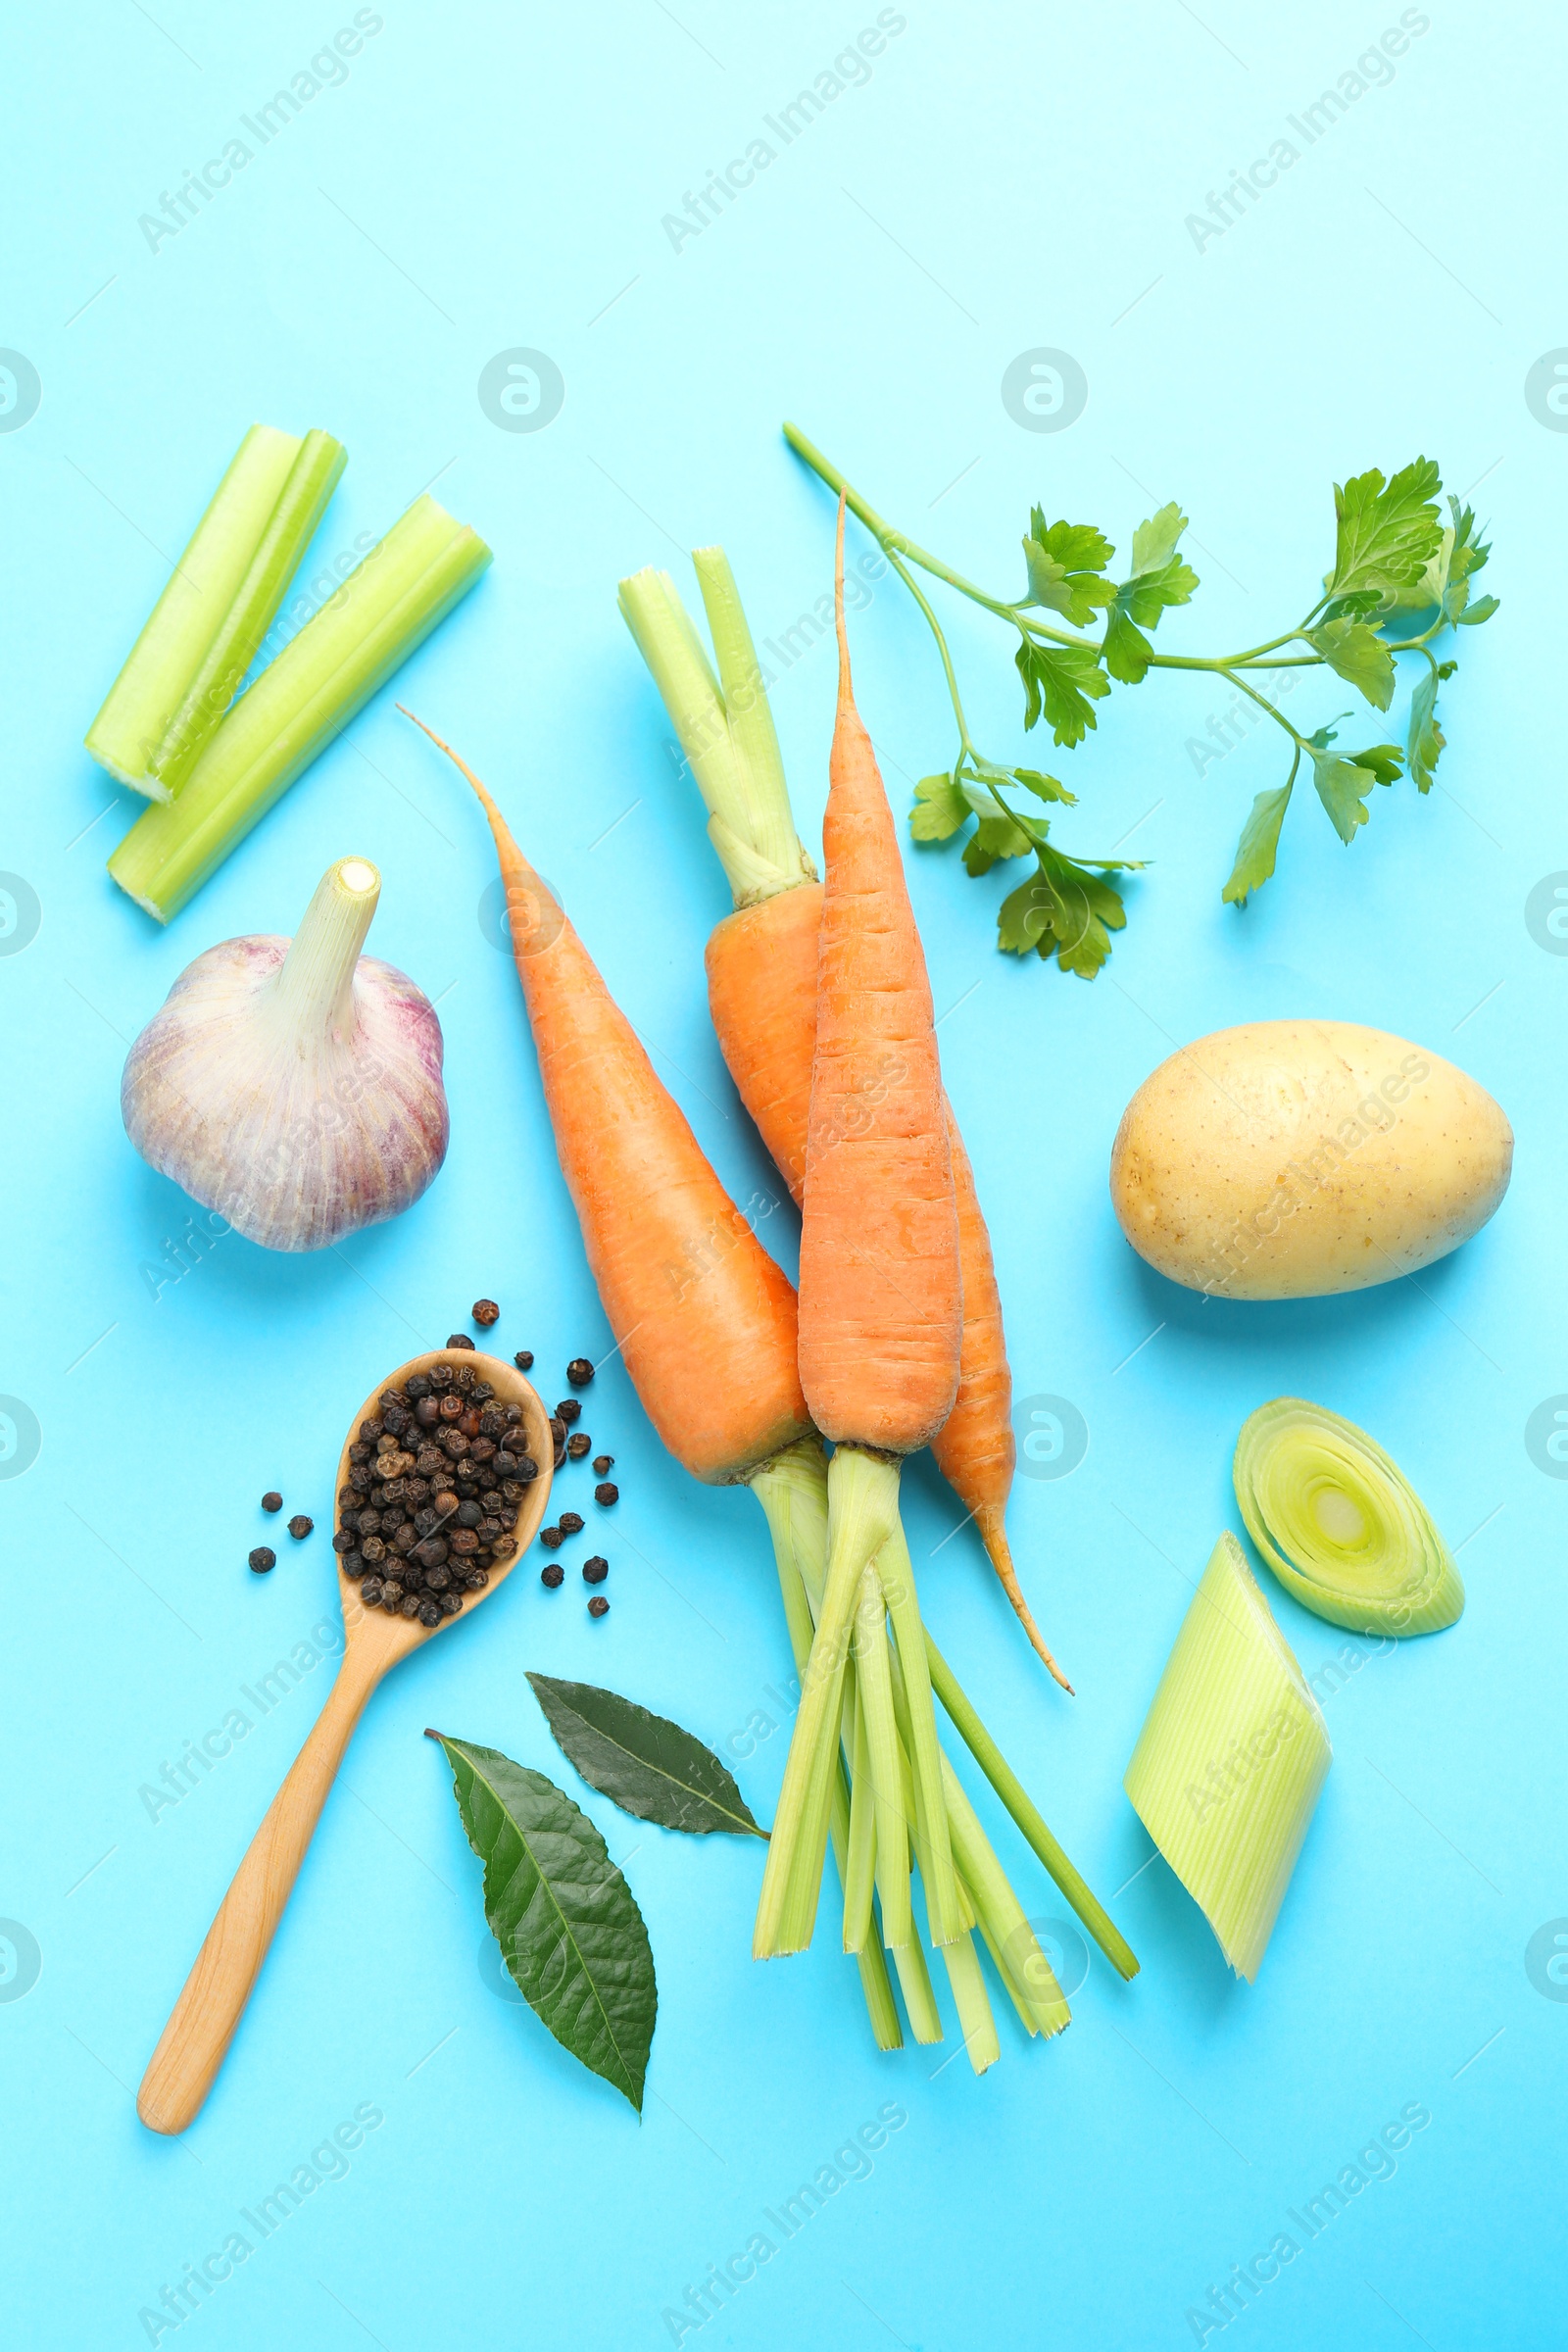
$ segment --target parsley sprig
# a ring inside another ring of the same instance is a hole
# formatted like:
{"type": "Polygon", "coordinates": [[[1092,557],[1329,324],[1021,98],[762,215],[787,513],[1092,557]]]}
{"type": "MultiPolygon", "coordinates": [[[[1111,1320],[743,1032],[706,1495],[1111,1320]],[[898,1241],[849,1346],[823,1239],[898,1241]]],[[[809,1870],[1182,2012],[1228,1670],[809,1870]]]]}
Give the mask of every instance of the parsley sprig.
{"type": "Polygon", "coordinates": [[[1057,747],[1075,748],[1097,724],[1095,707],[1116,685],[1139,686],[1152,668],[1212,672],[1260,707],[1293,747],[1285,783],[1255,795],[1221,898],[1239,906],[1273,875],[1284,818],[1305,757],[1320,803],[1345,844],[1368,821],[1371,792],[1407,771],[1423,795],[1430,790],[1445,740],[1437,713],[1438,690],[1457,666],[1431,650],[1446,629],[1484,623],[1498,607],[1494,596],[1472,597],[1472,582],[1489,559],[1471,509],[1450,496],[1444,522],[1439,466],[1420,457],[1388,478],[1375,467],[1335,487],[1336,552],[1321,592],[1294,628],[1234,654],[1210,658],[1159,653],[1152,637],[1166,610],[1189,603],[1200,581],[1179,551],[1188,518],[1173,501],[1136,527],[1126,577],[1112,577],[1115,549],[1095,526],[1052,519],[1036,505],[1023,543],[1027,592],[1012,602],[992,596],[893,528],[794,424],[784,424],[789,444],[871,531],[927,620],[940,656],[957,727],[957,753],[951,769],[919,781],[909,821],[916,840],[955,843],[964,832],[963,864],[976,877],[1003,859],[1032,858],[1035,870],[998,908],[998,946],[1093,979],[1127,916],[1112,874],[1141,869],[1143,860],[1069,857],[1053,843],[1043,806],[1075,806],[1076,795],[1042,769],[993,762],[973,743],[946,633],[913,572],[921,569],[1000,618],[1018,637],[1014,657],[1025,694],[1025,730],[1046,721],[1057,747]],[[1399,653],[1419,654],[1424,665],[1412,694],[1404,742],[1338,750],[1338,719],[1302,735],[1264,691],[1272,673],[1324,667],[1382,712],[1392,707],[1399,653]],[[1100,636],[1083,634],[1103,614],[1100,636]]]}

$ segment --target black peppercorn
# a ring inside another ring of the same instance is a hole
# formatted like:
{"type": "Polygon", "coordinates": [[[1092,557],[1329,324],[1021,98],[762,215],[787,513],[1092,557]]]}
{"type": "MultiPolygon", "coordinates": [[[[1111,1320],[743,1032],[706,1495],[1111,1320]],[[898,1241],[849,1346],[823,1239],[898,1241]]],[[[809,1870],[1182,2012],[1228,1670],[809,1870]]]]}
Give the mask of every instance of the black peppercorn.
{"type": "Polygon", "coordinates": [[[405,1393],[411,1401],[416,1402],[429,1395],[429,1382],[427,1376],[414,1373],[405,1384],[405,1393]]]}
{"type": "Polygon", "coordinates": [[[562,1528],[552,1524],[540,1530],[540,1542],[549,1548],[558,1549],[564,1540],[562,1528]]]}
{"type": "Polygon", "coordinates": [[[421,1623],[428,1628],[436,1626],[441,1620],[441,1610],[438,1602],[433,1599],[426,1599],[417,1605],[417,1614],[421,1623]]]}
{"type": "Polygon", "coordinates": [[[609,1570],[609,1561],[600,1555],[594,1555],[584,1562],[582,1569],[583,1580],[592,1587],[601,1584],[606,1580],[609,1570]]]}
{"type": "Polygon", "coordinates": [[[568,1459],[579,1460],[586,1457],[591,1447],[591,1438],[587,1432],[573,1432],[568,1438],[566,1450],[568,1459]]]}
{"type": "Polygon", "coordinates": [[[527,1349],[520,1349],[515,1352],[514,1360],[518,1369],[525,1372],[532,1368],[534,1360],[534,1355],[532,1351],[527,1349]]]}
{"type": "Polygon", "coordinates": [[[581,1532],[585,1523],[581,1515],[573,1511],[567,1511],[561,1514],[559,1524],[563,1535],[569,1536],[581,1532]]]}
{"type": "Polygon", "coordinates": [[[352,1581],[358,1581],[366,1575],[367,1571],[363,1555],[359,1550],[353,1550],[341,1556],[340,1565],[343,1574],[352,1581]]]}
{"type": "Polygon", "coordinates": [[[501,1309],[497,1302],[489,1298],[481,1298],[472,1304],[471,1313],[473,1321],[483,1327],[493,1326],[499,1319],[501,1309]]]}
{"type": "Polygon", "coordinates": [[[302,1541],[314,1531],[314,1522],[310,1517],[303,1514],[298,1514],[288,1520],[288,1533],[295,1541],[302,1541]]]}
{"type": "Polygon", "coordinates": [[[441,1394],[452,1387],[452,1367],[438,1361],[431,1368],[427,1376],[431,1393],[441,1394]]]}
{"type": "Polygon", "coordinates": [[[566,1430],[564,1423],[553,1415],[550,1422],[554,1452],[554,1467],[558,1469],[564,1465],[565,1459],[566,1430]]]}
{"type": "Polygon", "coordinates": [[[556,1562],[549,1562],[541,1569],[541,1583],[547,1588],[553,1590],[559,1589],[564,1584],[564,1572],[562,1566],[556,1562]]]}
{"type": "Polygon", "coordinates": [[[439,1400],[432,1396],[427,1394],[418,1400],[416,1406],[416,1420],[424,1430],[433,1427],[439,1419],[439,1400]]]}
{"type": "Polygon", "coordinates": [[[491,1557],[498,1562],[511,1558],[515,1552],[517,1547],[514,1537],[505,1533],[497,1536],[492,1542],[490,1547],[491,1557]]]}
{"type": "Polygon", "coordinates": [[[468,1350],[474,1349],[476,1344],[470,1336],[461,1333],[450,1334],[446,1344],[449,1348],[468,1350]]]}
{"type": "Polygon", "coordinates": [[[596,1485],[594,1492],[596,1501],[605,1507],[612,1505],[618,1501],[618,1486],[607,1481],[596,1485]]]}
{"type": "Polygon", "coordinates": [[[269,1546],[258,1546],[248,1554],[248,1564],[252,1571],[258,1574],[264,1574],[274,1568],[276,1555],[269,1546]]]}
{"type": "Polygon", "coordinates": [[[583,1356],[570,1361],[566,1367],[566,1379],[573,1388],[581,1388],[586,1386],[593,1380],[595,1368],[591,1361],[583,1356]]]}
{"type": "Polygon", "coordinates": [[[609,1613],[610,1603],[607,1597],[601,1594],[596,1594],[588,1601],[588,1612],[592,1617],[601,1618],[609,1613]]]}
{"type": "Polygon", "coordinates": [[[383,1589],[379,1580],[371,1573],[367,1573],[361,1589],[363,1602],[368,1607],[380,1606],[383,1589]]]}
{"type": "Polygon", "coordinates": [[[270,1491],[262,1496],[262,1508],[270,1513],[274,1513],[281,1509],[283,1498],[281,1494],[275,1491],[270,1491]]]}
{"type": "MultiPolygon", "coordinates": [[[[465,1363],[461,1363],[453,1367],[453,1386],[466,1395],[471,1392],[477,1380],[478,1376],[475,1368],[465,1363]]],[[[465,1343],[470,1350],[474,1345],[470,1340],[465,1343]]]]}
{"type": "Polygon", "coordinates": [[[413,1592],[407,1592],[399,1605],[401,1615],[406,1619],[412,1620],[418,1615],[422,1605],[419,1595],[413,1592]]]}
{"type": "MultiPolygon", "coordinates": [[[[356,1547],[355,1535],[345,1526],[333,1537],[333,1549],[340,1554],[346,1553],[356,1547]]],[[[378,1514],[370,1512],[360,1515],[373,1524],[364,1532],[372,1533],[379,1524],[378,1514]]],[[[269,1561],[267,1565],[270,1566],[272,1562],[269,1561]]]]}
{"type": "Polygon", "coordinates": [[[597,1477],[604,1478],[612,1467],[614,1457],[608,1453],[595,1456],[592,1467],[597,1477]]]}
{"type": "Polygon", "coordinates": [[[555,1409],[555,1417],[569,1425],[577,1422],[581,1412],[581,1400],[573,1396],[559,1401],[555,1409]]]}

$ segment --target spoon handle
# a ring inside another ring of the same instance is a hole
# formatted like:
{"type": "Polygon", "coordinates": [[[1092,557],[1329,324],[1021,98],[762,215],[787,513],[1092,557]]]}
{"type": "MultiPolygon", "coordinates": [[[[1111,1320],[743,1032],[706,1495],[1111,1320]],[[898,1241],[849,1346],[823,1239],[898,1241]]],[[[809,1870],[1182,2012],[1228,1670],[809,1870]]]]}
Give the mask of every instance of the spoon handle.
{"type": "Polygon", "coordinates": [[[182,2132],[200,2110],[215,2080],[253,1988],[352,1733],[385,1664],[370,1665],[346,1657],[319,1716],[277,1793],[237,1871],[166,2027],[142,2082],[136,2107],[143,2124],[162,2133],[182,2132]]]}

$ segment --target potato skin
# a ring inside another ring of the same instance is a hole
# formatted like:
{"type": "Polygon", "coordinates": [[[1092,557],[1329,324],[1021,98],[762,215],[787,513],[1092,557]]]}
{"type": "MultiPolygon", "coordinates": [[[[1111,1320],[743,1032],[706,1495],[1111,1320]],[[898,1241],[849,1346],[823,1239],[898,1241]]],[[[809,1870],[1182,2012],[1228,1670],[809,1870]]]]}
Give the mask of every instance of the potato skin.
{"type": "Polygon", "coordinates": [[[1494,1214],[1509,1182],[1513,1145],[1510,1124],[1494,1099],[1462,1070],[1406,1040],[1354,1024],[1284,1019],[1214,1032],[1166,1059],[1138,1089],[1122,1117],[1111,1154],[1110,1189],[1115,1213],[1129,1242],[1159,1272],[1189,1288],[1234,1298],[1306,1298],[1364,1288],[1418,1270],[1459,1247],[1494,1214]]]}

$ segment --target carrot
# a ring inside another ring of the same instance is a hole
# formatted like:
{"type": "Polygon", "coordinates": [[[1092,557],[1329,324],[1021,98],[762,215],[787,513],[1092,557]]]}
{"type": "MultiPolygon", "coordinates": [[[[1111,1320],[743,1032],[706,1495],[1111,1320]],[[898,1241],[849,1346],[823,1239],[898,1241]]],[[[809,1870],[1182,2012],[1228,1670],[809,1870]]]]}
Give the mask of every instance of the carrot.
{"type": "MultiPolygon", "coordinates": [[[[796,1364],[797,1310],[794,1291],[740,1217],[554,897],[518,850],[490,794],[449,746],[416,720],[470,782],[488,816],[505,882],[513,943],[563,1166],[612,1328],[640,1396],[670,1450],[701,1480],[748,1484],[769,1522],[790,1636],[804,1682],[827,1564],[828,1476],[819,1438],[807,1420],[796,1364]]],[[[946,1762],[943,1803],[964,1856],[968,1911],[1013,1971],[1013,1995],[1028,2031],[1056,2032],[1068,2016],[1033,1936],[946,1762]]],[[[929,1658],[952,1716],[1047,1868],[1124,1974],[1137,1966],[1023,1793],[934,1647],[929,1658]]],[[[863,1992],[879,2047],[898,2048],[904,2038],[881,1943],[862,1931],[854,1939],[863,1992]]],[[[918,2039],[940,2039],[941,2028],[917,1946],[894,1951],[918,2039]]],[[[968,1942],[949,1961],[974,2065],[989,2063],[996,2036],[970,2027],[979,2012],[968,1942]]],[[[826,1809],[842,1878],[848,1866],[852,1795],[835,1761],[826,1809]]],[[[910,1772],[894,1721],[894,1764],[903,1777],[910,1772]]]]}
{"type": "MultiPolygon", "coordinates": [[[[723,698],[668,576],[647,571],[621,582],[621,608],[658,682],[713,816],[710,829],[732,881],[738,906],[710,934],[706,956],[710,1017],[738,1092],[799,1206],[802,1196],[816,1020],[816,974],[822,893],[789,819],[788,790],[767,712],[766,693],[723,551],[706,548],[693,555],[719,659],[723,698]]],[[[964,1316],[958,1391],[953,1410],[931,1445],[937,1463],[975,1521],[997,1575],[1033,1646],[1061,1688],[1072,1690],[1033,1620],[1011,1558],[1004,1519],[1015,1462],[1009,1372],[991,1245],[966,1152],[948,1104],[948,1132],[958,1216],[964,1316]]]]}
{"type": "Polygon", "coordinates": [[[801,1381],[815,1423],[837,1445],[829,1470],[828,1566],[821,1606],[769,1848],[753,1947],[762,1957],[808,1943],[818,1895],[852,1630],[856,1644],[857,1753],[868,1767],[853,1783],[850,1851],[858,1850],[856,1810],[873,1802],[877,1886],[890,1943],[907,1941],[909,1838],[925,1882],[933,1941],[955,1944],[964,1933],[942,1788],[924,1635],[898,1514],[899,1463],[940,1430],[956,1397],[962,1316],[957,1216],[928,978],[886,795],[852,691],[843,592],[844,509],[841,503],[835,567],[839,684],[826,816],[815,1035],[803,1199],[800,1325],[801,1381]],[[883,1630],[890,1621],[900,1669],[912,1781],[907,1795],[892,1763],[900,1737],[883,1630]]]}

